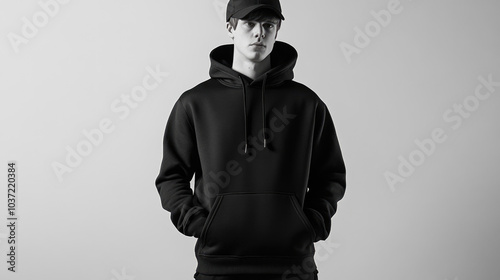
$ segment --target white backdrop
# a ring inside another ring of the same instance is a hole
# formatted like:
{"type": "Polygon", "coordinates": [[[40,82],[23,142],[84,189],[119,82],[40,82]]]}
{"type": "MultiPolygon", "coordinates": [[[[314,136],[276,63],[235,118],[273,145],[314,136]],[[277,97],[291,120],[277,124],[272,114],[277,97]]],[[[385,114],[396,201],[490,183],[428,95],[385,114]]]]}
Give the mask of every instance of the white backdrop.
{"type": "MultiPolygon", "coordinates": [[[[154,183],[161,161],[162,139],[167,118],[174,103],[181,93],[208,78],[209,53],[214,47],[231,42],[226,33],[223,17],[226,1],[90,0],[32,0],[16,1],[0,0],[0,158],[2,189],[0,193],[0,279],[140,280],[191,279],[195,271],[194,238],[181,235],[171,223],[169,213],[162,209],[154,183]],[[16,273],[8,271],[9,238],[11,234],[7,224],[7,162],[17,162],[16,233],[16,273]],[[155,86],[144,89],[144,79],[155,86]]],[[[500,275],[500,221],[499,216],[500,118],[500,16],[500,2],[493,0],[413,0],[313,1],[282,0],[284,22],[277,38],[295,46],[299,54],[294,78],[316,91],[329,107],[336,125],[347,168],[348,189],[335,216],[330,237],[316,244],[320,280],[332,279],[353,280],[369,279],[392,280],[496,280],[500,275]]]]}

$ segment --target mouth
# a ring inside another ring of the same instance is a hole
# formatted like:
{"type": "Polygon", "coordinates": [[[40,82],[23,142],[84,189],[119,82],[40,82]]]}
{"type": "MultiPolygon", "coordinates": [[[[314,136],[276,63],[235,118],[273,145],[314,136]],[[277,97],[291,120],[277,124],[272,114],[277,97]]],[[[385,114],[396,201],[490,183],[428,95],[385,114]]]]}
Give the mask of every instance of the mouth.
{"type": "Polygon", "coordinates": [[[265,47],[265,45],[261,43],[254,43],[249,46],[261,47],[265,47]]]}

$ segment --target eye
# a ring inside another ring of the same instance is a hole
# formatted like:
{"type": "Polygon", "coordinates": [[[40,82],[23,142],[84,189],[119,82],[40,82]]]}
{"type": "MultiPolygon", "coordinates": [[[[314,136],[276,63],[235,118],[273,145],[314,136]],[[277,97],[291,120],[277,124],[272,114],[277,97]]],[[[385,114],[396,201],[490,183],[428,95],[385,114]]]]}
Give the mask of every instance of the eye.
{"type": "Polygon", "coordinates": [[[249,27],[254,27],[255,25],[255,23],[251,22],[245,22],[245,26],[246,25],[249,27]]]}
{"type": "Polygon", "coordinates": [[[263,28],[270,29],[274,28],[274,24],[266,23],[263,25],[265,27],[263,28]]]}

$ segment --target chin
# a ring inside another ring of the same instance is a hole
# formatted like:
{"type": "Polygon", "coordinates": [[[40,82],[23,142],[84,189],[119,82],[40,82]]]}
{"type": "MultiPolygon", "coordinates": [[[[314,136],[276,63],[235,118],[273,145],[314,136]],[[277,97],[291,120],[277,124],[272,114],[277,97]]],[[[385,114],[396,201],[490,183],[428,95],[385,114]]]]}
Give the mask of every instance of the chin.
{"type": "Polygon", "coordinates": [[[263,57],[259,57],[254,59],[251,61],[257,62],[261,62],[265,59],[263,57]]]}
{"type": "Polygon", "coordinates": [[[255,54],[255,53],[251,55],[248,55],[247,57],[248,59],[255,62],[260,62],[264,60],[267,56],[266,54],[262,53],[255,54]]]}

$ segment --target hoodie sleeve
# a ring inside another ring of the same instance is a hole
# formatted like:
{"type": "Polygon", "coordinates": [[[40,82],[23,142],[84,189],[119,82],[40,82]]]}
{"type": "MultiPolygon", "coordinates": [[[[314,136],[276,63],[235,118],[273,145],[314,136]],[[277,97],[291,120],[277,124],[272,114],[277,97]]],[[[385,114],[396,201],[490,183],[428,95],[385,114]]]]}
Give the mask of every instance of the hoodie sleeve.
{"type": "Polygon", "coordinates": [[[328,109],[324,103],[320,102],[316,111],[314,133],[313,148],[310,173],[308,183],[309,190],[306,194],[304,205],[304,211],[314,228],[316,233],[316,241],[325,240],[329,236],[331,227],[331,220],[337,209],[337,203],[344,196],[346,185],[346,174],[345,167],[335,129],[334,124],[328,109]]]}
{"type": "Polygon", "coordinates": [[[198,238],[208,215],[208,213],[200,204],[194,195],[190,186],[190,182],[196,170],[199,170],[199,160],[194,129],[180,99],[174,105],[168,120],[165,131],[163,142],[163,158],[161,164],[160,171],[155,181],[156,186],[161,200],[162,207],[171,213],[171,220],[178,230],[184,235],[198,238]]]}

